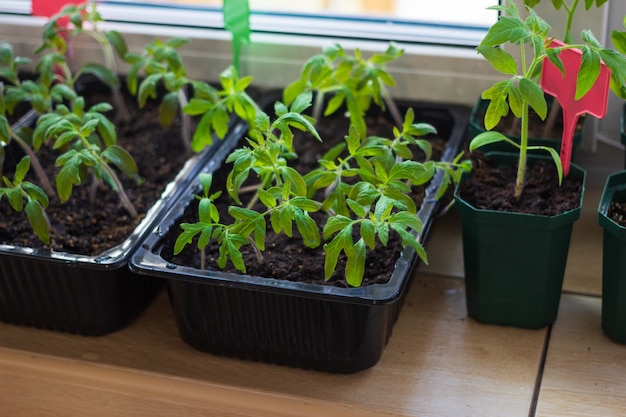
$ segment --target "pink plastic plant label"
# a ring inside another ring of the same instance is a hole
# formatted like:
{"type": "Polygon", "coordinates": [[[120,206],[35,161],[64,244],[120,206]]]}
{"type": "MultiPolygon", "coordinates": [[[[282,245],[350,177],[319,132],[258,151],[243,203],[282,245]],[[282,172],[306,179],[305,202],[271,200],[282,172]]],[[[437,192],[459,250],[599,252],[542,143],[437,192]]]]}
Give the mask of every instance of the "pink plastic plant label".
{"type": "Polygon", "coordinates": [[[36,16],[51,17],[57,13],[65,6],[69,4],[81,4],[85,1],[77,0],[31,0],[32,11],[32,15],[36,16]]]}
{"type": "MultiPolygon", "coordinates": [[[[570,166],[575,129],[580,115],[587,113],[598,118],[603,118],[606,114],[609,90],[610,71],[602,61],[599,76],[590,91],[579,100],[575,100],[577,76],[582,62],[582,52],[577,49],[564,49],[559,55],[564,65],[565,77],[560,70],[546,58],[544,59],[541,80],[541,87],[547,93],[555,97],[562,107],[563,121],[563,133],[560,154],[564,176],[568,175],[570,166]]],[[[550,47],[560,47],[566,45],[558,40],[553,40],[550,47]]]]}

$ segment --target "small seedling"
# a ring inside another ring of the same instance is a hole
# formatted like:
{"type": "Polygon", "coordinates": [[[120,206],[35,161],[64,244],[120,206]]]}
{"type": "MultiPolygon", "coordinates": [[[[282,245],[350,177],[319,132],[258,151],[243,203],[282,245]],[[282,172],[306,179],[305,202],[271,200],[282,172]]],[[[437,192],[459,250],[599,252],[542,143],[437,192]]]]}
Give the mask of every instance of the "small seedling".
{"type": "Polygon", "coordinates": [[[563,174],[562,163],[557,151],[547,146],[528,146],[528,128],[529,108],[533,109],[543,120],[547,113],[547,105],[543,91],[537,81],[544,59],[548,60],[564,73],[564,67],[559,55],[563,49],[581,49],[583,54],[582,64],[578,72],[576,87],[576,98],[584,96],[594,85],[600,71],[601,59],[608,66],[617,84],[621,86],[626,79],[626,58],[613,50],[603,48],[589,31],[584,31],[582,36],[584,43],[553,47],[548,23],[537,15],[532,8],[528,8],[529,16],[525,19],[521,18],[516,5],[510,1],[505,5],[489,8],[501,11],[503,15],[490,29],[476,50],[489,61],[496,70],[510,76],[507,80],[498,82],[483,92],[482,97],[490,101],[486,112],[484,121],[487,131],[476,136],[470,143],[470,151],[491,143],[506,141],[519,150],[518,169],[515,187],[515,196],[519,199],[523,191],[527,154],[529,150],[542,150],[549,153],[555,164],[561,182],[563,174]],[[498,131],[491,131],[510,110],[521,121],[521,135],[519,145],[498,131]],[[519,62],[503,48],[507,43],[520,48],[520,58],[519,62]]]}
{"type": "Polygon", "coordinates": [[[394,130],[395,138],[363,137],[353,125],[345,142],[329,150],[320,160],[319,168],[303,175],[290,166],[288,162],[298,157],[293,145],[294,135],[292,129],[301,130],[320,140],[311,118],[302,113],[312,105],[312,92],[303,92],[288,107],[280,102],[275,104],[276,119],[272,122],[267,114],[261,112],[256,116],[256,129],[251,129],[247,145],[232,152],[226,161],[233,164],[226,182],[226,191],[235,203],[227,210],[233,222],[223,220],[213,205],[220,192],[208,196],[211,180],[203,179],[203,196],[199,198],[204,205],[199,208],[199,222],[181,224],[182,231],[175,244],[175,254],[179,253],[199,235],[197,246],[203,251],[210,239],[216,239],[219,245],[218,267],[224,268],[229,260],[241,273],[246,271],[240,247],[249,244],[257,255],[258,261],[262,263],[267,231],[292,237],[294,223],[305,246],[313,249],[324,243],[326,281],[333,276],[340,256],[346,256],[345,277],[350,286],[360,286],[363,278],[367,249],[374,249],[377,241],[386,246],[393,231],[399,235],[403,245],[413,247],[421,259],[426,261],[426,253],[419,238],[422,228],[415,203],[410,197],[411,185],[420,185],[429,181],[438,169],[446,171],[446,185],[458,178],[457,169],[469,169],[469,163],[415,162],[409,146],[418,146],[430,157],[430,144],[416,136],[435,132],[431,125],[414,123],[412,110],[407,111],[402,131],[394,130]],[[328,214],[327,221],[319,226],[310,214],[322,210],[328,214]],[[254,193],[243,208],[241,195],[254,193]],[[259,179],[254,185],[245,185],[254,177],[259,179]]]}
{"type": "Polygon", "coordinates": [[[198,152],[213,143],[213,132],[219,139],[223,139],[228,131],[231,115],[235,114],[253,128],[256,114],[259,109],[258,105],[249,95],[246,90],[252,81],[252,76],[240,78],[237,71],[234,67],[229,67],[220,74],[220,85],[222,89],[218,90],[208,83],[192,81],[194,96],[183,109],[184,114],[201,117],[194,133],[191,145],[193,151],[198,152]]]}
{"type": "Polygon", "coordinates": [[[123,205],[134,219],[138,214],[128,198],[120,181],[111,163],[131,178],[138,178],[138,168],[132,156],[123,148],[116,144],[117,137],[114,126],[103,113],[111,110],[112,106],[107,103],[96,104],[88,110],[84,108],[84,99],[80,96],[73,104],[72,109],[59,104],[54,111],[41,116],[38,120],[33,136],[35,150],[48,140],[53,140],[52,148],[65,151],[56,159],[56,165],[61,168],[56,178],[57,192],[62,202],[67,201],[71,195],[73,186],[82,184],[90,171],[94,176],[92,200],[95,200],[95,193],[100,183],[106,182],[117,192],[123,205]]]}
{"type": "Polygon", "coordinates": [[[45,192],[35,184],[24,180],[27,173],[30,167],[30,156],[24,156],[17,165],[16,168],[13,181],[9,180],[6,176],[2,177],[4,187],[0,186],[0,201],[5,196],[14,210],[18,212],[24,211],[33,230],[42,242],[46,244],[50,244],[50,225],[44,210],[48,205],[49,200],[45,192]]]}
{"type": "Polygon", "coordinates": [[[89,2],[83,4],[66,6],[58,13],[49,19],[43,29],[44,44],[41,49],[52,46],[59,51],[66,51],[66,38],[72,39],[82,34],[88,35],[100,45],[105,59],[105,65],[94,63],[88,64],[83,70],[95,76],[111,89],[115,106],[121,119],[128,120],[128,111],[124,100],[121,94],[115,53],[121,58],[125,57],[128,51],[126,41],[120,33],[114,30],[105,31],[100,28],[103,19],[97,10],[95,2],[89,2]]]}
{"type": "Polygon", "coordinates": [[[191,134],[191,122],[189,117],[181,111],[187,104],[186,87],[190,82],[186,74],[186,68],[177,49],[188,43],[187,39],[175,37],[164,42],[158,39],[145,46],[141,54],[128,53],[125,58],[131,65],[127,80],[128,88],[132,95],[137,95],[138,102],[141,108],[146,105],[148,98],[157,99],[157,87],[162,84],[168,92],[162,97],[159,109],[159,121],[165,127],[169,127],[173,122],[177,114],[181,114],[181,134],[185,148],[190,150],[191,134]],[[139,76],[143,70],[145,77],[140,83],[139,76]]]}
{"type": "Polygon", "coordinates": [[[331,95],[324,111],[324,117],[333,114],[345,104],[350,117],[350,121],[364,136],[366,128],[364,116],[373,101],[383,110],[387,106],[397,126],[402,126],[402,118],[387,88],[395,86],[395,81],[386,69],[386,65],[403,55],[403,50],[392,43],[383,54],[375,54],[368,59],[363,58],[361,52],[358,48],[353,55],[348,55],[341,45],[337,44],[324,49],[322,54],[316,55],[309,59],[302,69],[300,79],[293,82],[284,90],[284,99],[286,103],[290,103],[300,94],[304,91],[313,91],[317,93],[313,115],[317,121],[321,115],[321,108],[327,95],[331,95]]]}

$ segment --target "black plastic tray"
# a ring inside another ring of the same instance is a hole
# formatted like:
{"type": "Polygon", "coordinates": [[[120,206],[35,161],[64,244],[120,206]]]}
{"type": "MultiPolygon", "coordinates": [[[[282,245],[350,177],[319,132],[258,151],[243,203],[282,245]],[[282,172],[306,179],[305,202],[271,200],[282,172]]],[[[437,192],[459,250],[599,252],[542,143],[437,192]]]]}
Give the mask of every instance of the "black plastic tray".
{"type": "MultiPolygon", "coordinates": [[[[102,335],[122,328],[143,311],[163,285],[160,280],[148,279],[132,273],[128,267],[131,255],[173,204],[181,195],[184,189],[219,148],[223,142],[217,140],[214,145],[189,159],[173,181],[169,184],[138,226],[124,242],[96,256],[85,256],[62,252],[0,244],[0,321],[83,335],[102,335]]],[[[34,123],[37,116],[33,112],[29,117],[21,119],[19,123],[34,123]]]]}
{"type": "MultiPolygon", "coordinates": [[[[181,337],[187,343],[198,350],[229,356],[331,372],[351,373],[368,368],[377,363],[390,336],[412,277],[418,258],[412,249],[406,247],[397,261],[392,277],[387,283],[354,288],[342,288],[196,269],[167,262],[159,253],[162,246],[162,238],[182,215],[193,194],[199,191],[198,184],[193,183],[187,189],[179,205],[173,208],[133,257],[130,264],[131,268],[141,274],[165,279],[181,337]]],[[[398,103],[415,108],[415,121],[432,123],[448,144],[441,160],[452,160],[458,153],[465,139],[469,109],[462,106],[430,103],[398,103]]],[[[437,176],[428,188],[425,200],[418,213],[424,224],[422,239],[426,238],[438,204],[433,198],[441,185],[441,176],[437,176]]],[[[203,172],[214,172],[238,141],[233,141],[220,149],[203,172]]]]}

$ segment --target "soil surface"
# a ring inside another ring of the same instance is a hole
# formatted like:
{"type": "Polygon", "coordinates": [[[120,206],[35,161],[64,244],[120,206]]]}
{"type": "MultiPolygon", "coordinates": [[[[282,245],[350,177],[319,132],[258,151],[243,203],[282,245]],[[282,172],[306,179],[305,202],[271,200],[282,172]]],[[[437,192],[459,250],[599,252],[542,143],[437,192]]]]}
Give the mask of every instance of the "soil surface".
{"type": "Polygon", "coordinates": [[[557,171],[552,160],[528,160],[522,197],[518,201],[514,194],[517,166],[508,166],[498,165],[479,152],[473,152],[471,156],[473,164],[472,176],[460,186],[460,196],[476,208],[500,211],[510,211],[551,216],[574,209],[580,205],[580,198],[583,184],[581,179],[570,175],[564,178],[562,183],[559,187],[557,171]]]}
{"type": "MultiPolygon", "coordinates": [[[[92,186],[89,180],[83,185],[74,187],[70,200],[63,204],[57,198],[52,198],[46,211],[53,229],[51,234],[52,242],[47,248],[52,250],[85,255],[96,255],[124,241],[144,216],[147,211],[159,197],[168,183],[174,178],[190,155],[185,151],[180,138],[178,122],[167,130],[158,125],[158,116],[155,103],[151,103],[139,111],[133,98],[126,96],[129,113],[129,121],[123,123],[118,116],[108,114],[117,124],[118,143],[133,155],[139,167],[140,183],[119,174],[130,199],[140,214],[136,219],[131,218],[119,201],[118,195],[105,185],[97,187],[95,202],[90,197],[92,186]]],[[[25,247],[43,247],[28,224],[25,213],[15,213],[4,198],[0,203],[0,242],[25,247]]],[[[60,153],[45,145],[39,152],[39,157],[53,184],[57,169],[53,164],[60,153]]],[[[109,100],[108,93],[91,96],[92,102],[109,100]]],[[[3,174],[13,178],[7,167],[3,174]]],[[[30,180],[38,184],[38,179],[32,176],[30,180]]]]}
{"type": "MultiPolygon", "coordinates": [[[[263,253],[263,263],[259,263],[255,253],[251,250],[250,245],[243,246],[242,251],[248,275],[344,287],[348,286],[344,277],[345,259],[340,258],[335,274],[329,281],[324,282],[324,255],[322,247],[311,249],[304,246],[296,228],[293,228],[294,238],[290,239],[283,234],[277,236],[268,230],[266,242],[266,249],[263,253]]],[[[341,116],[330,117],[317,124],[317,130],[325,141],[321,143],[311,137],[297,134],[294,143],[300,158],[290,164],[300,172],[304,173],[318,166],[318,160],[326,150],[343,140],[344,135],[348,132],[348,118],[341,116]]],[[[387,282],[391,276],[396,261],[402,249],[401,240],[391,232],[387,248],[379,244],[375,250],[368,249],[363,286],[387,282]]],[[[200,267],[200,254],[194,244],[188,246],[177,256],[172,255],[174,242],[181,230],[177,223],[165,238],[161,255],[169,261],[178,264],[200,267]]],[[[392,126],[387,118],[381,114],[368,117],[369,135],[392,137],[392,126]]],[[[217,270],[218,247],[213,241],[207,248],[207,269],[217,270]]],[[[180,222],[197,222],[197,205],[194,201],[185,213],[180,222]]],[[[440,158],[446,141],[433,137],[433,159],[440,158]]],[[[413,197],[418,208],[424,196],[424,187],[414,187],[413,197]]],[[[319,213],[311,214],[319,225],[323,225],[325,221],[325,214],[319,213]]],[[[214,176],[214,191],[226,174],[217,172],[214,176]]],[[[229,262],[225,271],[238,273],[229,262]]],[[[226,202],[220,209],[222,216],[226,216],[226,202]]],[[[415,155],[420,151],[414,150],[415,155]]]]}
{"type": "Polygon", "coordinates": [[[622,226],[626,227],[626,202],[612,202],[609,208],[608,216],[616,222],[622,226]]]}

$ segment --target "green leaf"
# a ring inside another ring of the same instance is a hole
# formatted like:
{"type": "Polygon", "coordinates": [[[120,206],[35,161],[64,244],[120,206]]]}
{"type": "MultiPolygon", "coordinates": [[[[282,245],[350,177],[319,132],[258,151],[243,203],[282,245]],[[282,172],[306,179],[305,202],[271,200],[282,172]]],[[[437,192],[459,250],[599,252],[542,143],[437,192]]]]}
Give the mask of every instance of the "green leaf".
{"type": "Polygon", "coordinates": [[[159,121],[162,127],[169,127],[173,122],[178,112],[179,105],[178,96],[177,92],[168,92],[163,98],[159,106],[159,121]]]}
{"type": "Polygon", "coordinates": [[[30,182],[23,182],[21,185],[23,189],[28,195],[31,199],[36,201],[40,203],[43,208],[47,208],[49,201],[47,194],[38,186],[30,182]]]}
{"type": "Polygon", "coordinates": [[[230,215],[237,220],[244,221],[253,221],[261,215],[259,213],[253,210],[248,209],[241,207],[235,206],[231,206],[227,209],[230,215]]]}
{"type": "Polygon", "coordinates": [[[116,74],[107,67],[103,65],[95,63],[87,63],[81,68],[81,72],[93,75],[106,85],[112,88],[118,88],[120,84],[119,79],[116,74]]]}
{"type": "Polygon", "coordinates": [[[288,237],[292,237],[292,223],[295,218],[295,210],[291,205],[286,205],[279,211],[279,215],[278,219],[280,228],[288,237]]]}
{"type": "Polygon", "coordinates": [[[375,249],[375,242],[376,230],[375,226],[372,221],[368,219],[364,219],[360,225],[360,232],[361,236],[367,245],[371,249],[375,249]]]}
{"type": "Polygon", "coordinates": [[[176,255],[180,253],[184,249],[187,244],[191,244],[196,234],[200,232],[202,227],[201,225],[183,223],[179,226],[184,230],[177,238],[175,242],[173,254],[176,255]]]}
{"type": "Polygon", "coordinates": [[[318,247],[320,244],[320,238],[319,229],[316,223],[309,215],[306,211],[296,210],[295,213],[295,219],[297,228],[301,235],[302,235],[305,246],[312,248],[318,247]]]}
{"type": "Polygon", "coordinates": [[[320,208],[317,202],[302,196],[292,198],[289,202],[290,204],[303,210],[307,212],[317,212],[320,208]]]}
{"type": "Polygon", "coordinates": [[[293,193],[297,196],[305,196],[307,193],[307,187],[305,182],[302,176],[293,168],[286,166],[281,171],[286,182],[287,178],[291,183],[291,189],[293,193]]]}
{"type": "Polygon", "coordinates": [[[30,156],[24,156],[18,163],[16,166],[14,176],[14,181],[15,185],[19,185],[22,182],[30,168],[31,161],[30,156]]]}
{"type": "Polygon", "coordinates": [[[209,194],[212,183],[213,176],[209,173],[200,173],[198,177],[199,182],[201,185],[203,192],[203,194],[205,197],[209,194]]]}
{"type": "Polygon", "coordinates": [[[519,84],[519,88],[521,96],[534,110],[541,119],[544,120],[547,114],[547,105],[544,93],[540,86],[535,82],[527,78],[521,78],[519,84]]]}
{"type": "Polygon", "coordinates": [[[301,113],[312,105],[312,91],[306,91],[301,94],[297,96],[290,107],[290,111],[298,113],[301,113]]]}
{"type": "Polygon", "coordinates": [[[474,137],[471,141],[469,147],[470,153],[477,149],[488,144],[501,142],[503,141],[515,144],[515,145],[519,146],[512,141],[502,133],[497,131],[486,131],[488,132],[483,132],[474,137]]]}
{"type": "Polygon", "coordinates": [[[396,224],[392,224],[392,228],[399,234],[402,240],[403,246],[410,246],[414,249],[421,260],[427,264],[428,264],[427,255],[425,250],[423,246],[415,236],[400,226],[396,224]]]}
{"type": "Polygon", "coordinates": [[[503,117],[507,115],[509,110],[506,100],[511,83],[507,80],[502,82],[498,82],[483,92],[481,96],[484,99],[490,100],[484,118],[484,123],[486,130],[490,130],[497,126],[501,119],[503,117]]]}
{"type": "Polygon", "coordinates": [[[345,267],[346,280],[348,284],[354,287],[358,287],[361,285],[364,273],[366,257],[366,248],[363,239],[359,239],[355,245],[354,243],[354,250],[350,251],[346,251],[347,256],[346,269],[345,267]]]}
{"type": "Polygon", "coordinates": [[[108,30],[105,35],[108,41],[112,46],[114,50],[115,50],[119,57],[124,58],[128,52],[127,44],[123,36],[118,32],[114,30],[108,30]]]}
{"type": "Polygon", "coordinates": [[[530,36],[530,32],[521,19],[512,17],[502,16],[497,22],[493,24],[479,45],[484,46],[497,46],[507,42],[516,43],[530,36]]]}
{"type": "Polygon", "coordinates": [[[72,186],[81,184],[82,180],[80,169],[82,165],[93,166],[96,162],[89,158],[87,154],[72,149],[57,158],[56,165],[62,167],[57,175],[56,180],[57,192],[62,202],[66,202],[69,198],[72,192],[72,186]]]}
{"type": "Polygon", "coordinates": [[[143,80],[139,87],[139,91],[137,96],[140,107],[143,107],[146,103],[148,98],[156,99],[157,93],[156,88],[158,81],[162,78],[162,74],[151,74],[143,80]]]}
{"type": "Polygon", "coordinates": [[[277,205],[277,201],[272,194],[265,190],[261,188],[256,191],[260,200],[266,207],[271,208],[275,208],[277,205]]]}
{"type": "Polygon", "coordinates": [[[600,73],[601,63],[599,55],[591,50],[587,45],[582,48],[582,60],[577,79],[575,99],[579,100],[587,94],[595,84],[600,73]]]}
{"type": "Polygon", "coordinates": [[[327,104],[324,112],[324,116],[328,116],[336,112],[343,104],[346,96],[345,93],[339,92],[331,97],[327,104]]]}
{"type": "Polygon", "coordinates": [[[38,201],[29,199],[26,205],[25,210],[29,223],[34,232],[43,243],[48,244],[50,243],[49,224],[46,216],[42,207],[38,201]]]}
{"type": "Polygon", "coordinates": [[[14,210],[19,212],[23,210],[24,203],[23,198],[22,191],[20,187],[14,187],[16,188],[11,188],[6,191],[5,194],[7,197],[11,206],[14,210]]]}
{"type": "Polygon", "coordinates": [[[495,69],[505,74],[515,75],[517,72],[517,68],[515,60],[513,56],[500,47],[484,46],[479,46],[475,49],[486,58],[495,69]]]}
{"type": "Polygon", "coordinates": [[[102,156],[104,158],[112,163],[120,169],[127,175],[132,178],[138,176],[138,168],[136,163],[134,159],[130,153],[123,148],[118,145],[112,145],[103,151],[102,156]]]}
{"type": "Polygon", "coordinates": [[[347,253],[349,251],[355,251],[351,237],[352,233],[352,226],[348,226],[339,233],[328,243],[324,245],[325,257],[325,265],[324,267],[326,280],[330,279],[336,267],[340,253],[343,251],[347,253]]]}
{"type": "Polygon", "coordinates": [[[95,130],[98,124],[99,124],[99,120],[95,119],[90,119],[92,120],[88,120],[81,126],[80,131],[80,135],[85,138],[90,136],[95,130]]]}
{"type": "Polygon", "coordinates": [[[194,116],[203,114],[211,110],[215,107],[215,104],[209,100],[204,99],[192,98],[185,106],[183,110],[185,114],[188,114],[194,116]]]}
{"type": "Polygon", "coordinates": [[[338,231],[343,229],[349,226],[353,222],[350,218],[345,216],[337,215],[338,216],[329,217],[323,229],[323,236],[325,240],[327,240],[338,231]]]}
{"type": "Polygon", "coordinates": [[[615,30],[614,29],[611,33],[611,39],[614,45],[616,50],[620,52],[622,54],[626,54],[626,32],[622,32],[615,30]]]}
{"type": "Polygon", "coordinates": [[[608,49],[603,49],[598,52],[600,56],[611,72],[611,76],[615,81],[618,85],[623,87],[626,83],[626,57],[620,54],[616,51],[608,49]]]}

